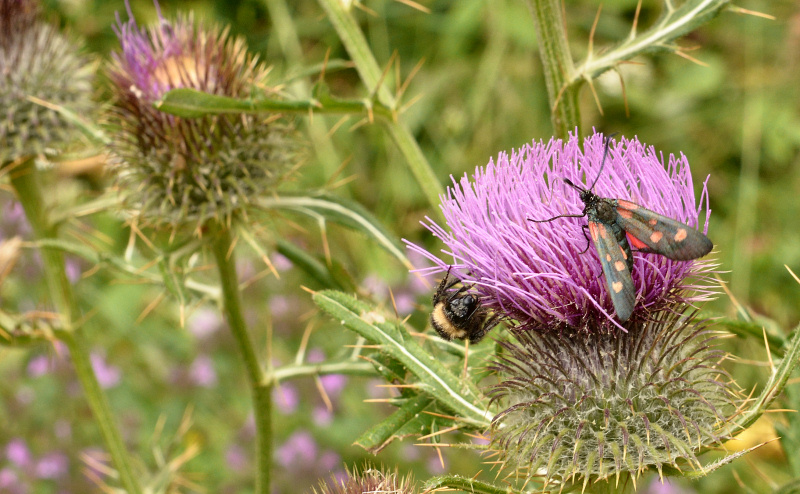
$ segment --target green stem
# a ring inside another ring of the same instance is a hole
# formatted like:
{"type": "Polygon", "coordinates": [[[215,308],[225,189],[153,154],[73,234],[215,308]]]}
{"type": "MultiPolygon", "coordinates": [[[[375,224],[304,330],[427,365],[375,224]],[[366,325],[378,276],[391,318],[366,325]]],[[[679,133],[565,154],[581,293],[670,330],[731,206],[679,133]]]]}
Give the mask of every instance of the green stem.
{"type": "MultiPolygon", "coordinates": [[[[352,15],[344,6],[340,0],[319,0],[320,4],[326,12],[355,65],[360,77],[366,86],[375,94],[377,101],[389,108],[396,108],[397,102],[386,86],[382,83],[383,73],[370,49],[365,37],[352,15]]],[[[391,120],[384,123],[403,154],[411,171],[431,206],[438,211],[439,197],[443,192],[443,188],[409,129],[399,122],[391,120]]]]}
{"type": "Polygon", "coordinates": [[[232,248],[233,244],[230,230],[224,225],[211,225],[211,245],[219,273],[222,292],[223,311],[241,353],[253,395],[254,411],[257,439],[257,451],[256,494],[266,494],[270,492],[270,487],[272,460],[272,425],[271,421],[273,380],[269,378],[260,363],[246,325],[241,306],[238,278],[235,269],[235,260],[232,248]]]}
{"type": "MultiPolygon", "coordinates": [[[[81,326],[75,322],[80,315],[79,308],[70,283],[66,275],[64,259],[62,254],[58,249],[44,248],[41,252],[47,283],[52,300],[61,318],[61,328],[54,334],[66,344],[78,378],[118,473],[121,485],[129,493],[137,494],[142,491],[133,472],[125,446],[105,395],[100,387],[91,365],[89,354],[83,339],[81,326]]],[[[35,236],[40,239],[53,239],[57,237],[57,230],[48,220],[45,203],[35,167],[33,157],[14,165],[9,171],[10,180],[18,198],[24,209],[35,236]]]]}
{"type": "Polygon", "coordinates": [[[362,376],[370,377],[378,375],[373,364],[368,362],[362,361],[344,360],[346,361],[338,361],[315,363],[292,364],[273,369],[272,378],[277,382],[293,378],[323,375],[338,374],[362,376]]]}
{"type": "Polygon", "coordinates": [[[580,84],[568,84],[575,70],[574,64],[569,49],[564,20],[562,16],[562,4],[560,0],[529,0],[528,4],[533,18],[538,40],[540,55],[544,71],[548,97],[551,107],[551,120],[555,135],[563,139],[567,138],[570,131],[578,128],[578,136],[582,135],[578,99],[580,84]]]}

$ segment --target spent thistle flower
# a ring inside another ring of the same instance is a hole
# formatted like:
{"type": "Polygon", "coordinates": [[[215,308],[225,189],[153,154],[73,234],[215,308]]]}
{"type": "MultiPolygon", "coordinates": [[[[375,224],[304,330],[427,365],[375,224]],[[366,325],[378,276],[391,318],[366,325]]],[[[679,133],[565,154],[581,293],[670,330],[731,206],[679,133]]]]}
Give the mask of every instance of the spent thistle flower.
{"type": "Polygon", "coordinates": [[[52,109],[54,105],[61,106],[77,114],[88,114],[93,106],[90,96],[93,76],[93,67],[80,52],[80,46],[58,33],[54,27],[40,20],[38,2],[31,0],[0,0],[0,164],[46,152],[72,139],[76,128],[60,113],[52,109]]]}
{"type": "Polygon", "coordinates": [[[222,115],[197,118],[181,118],[160,112],[153,106],[166,92],[178,88],[190,88],[213,94],[234,97],[247,97],[260,88],[266,88],[267,69],[248,53],[243,39],[231,37],[227,29],[198,27],[190,14],[170,23],[159,14],[159,24],[148,29],[139,28],[128,7],[129,21],[118,20],[116,30],[122,50],[114,54],[109,76],[115,98],[114,113],[117,130],[114,143],[118,180],[128,191],[127,204],[145,224],[177,228],[185,224],[200,226],[212,219],[225,223],[254,197],[276,186],[285,175],[297,154],[291,126],[276,120],[263,122],[250,115],[222,115]]]}
{"type": "MultiPolygon", "coordinates": [[[[518,322],[520,326],[541,330],[565,326],[601,329],[611,327],[614,311],[597,253],[583,232],[587,218],[559,218],[549,222],[535,223],[528,220],[546,220],[562,214],[578,214],[584,209],[579,194],[564,183],[563,178],[588,187],[598,175],[605,149],[603,134],[596,133],[584,139],[583,148],[574,134],[566,141],[535,142],[509,154],[503,153],[483,167],[478,167],[472,177],[464,176],[450,187],[440,203],[447,226],[441,226],[429,218],[424,225],[447,246],[445,253],[454,259],[449,264],[421,247],[409,243],[411,249],[432,260],[437,266],[423,270],[443,272],[452,264],[452,274],[467,284],[473,284],[484,305],[518,322]]],[[[600,197],[625,199],[695,228],[698,224],[698,217],[705,208],[704,232],[708,225],[709,206],[697,207],[688,161],[684,155],[667,157],[666,164],[662,155],[634,139],[622,138],[618,141],[612,139],[604,168],[593,190],[600,197]]],[[[715,265],[708,260],[674,261],[660,255],[635,253],[632,275],[637,294],[635,308],[630,323],[660,309],[707,299],[713,292],[707,279],[715,265]]],[[[704,184],[701,199],[707,197],[704,184]]]]}
{"type": "Polygon", "coordinates": [[[357,494],[380,493],[410,494],[416,492],[412,487],[412,476],[400,477],[397,471],[386,473],[379,469],[365,465],[361,472],[355,469],[347,471],[344,479],[339,479],[333,476],[328,480],[320,483],[319,490],[313,489],[312,494],[357,494]]]}
{"type": "Polygon", "coordinates": [[[542,475],[548,481],[584,483],[622,474],[637,475],[652,466],[661,474],[663,466],[701,468],[696,453],[727,438],[739,395],[718,363],[724,359],[724,353],[712,347],[715,336],[705,321],[699,321],[693,316],[663,310],[647,321],[642,321],[628,332],[576,334],[515,331],[516,342],[502,342],[503,351],[491,368],[499,374],[500,382],[491,389],[492,398],[504,409],[493,420],[490,450],[496,451],[503,468],[518,472],[525,478],[542,475]]]}

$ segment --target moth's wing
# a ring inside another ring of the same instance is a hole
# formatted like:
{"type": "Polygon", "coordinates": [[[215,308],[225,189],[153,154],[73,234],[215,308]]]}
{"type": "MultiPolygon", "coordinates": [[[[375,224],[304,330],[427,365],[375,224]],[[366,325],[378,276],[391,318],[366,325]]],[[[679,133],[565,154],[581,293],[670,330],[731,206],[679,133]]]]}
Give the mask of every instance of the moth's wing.
{"type": "Polygon", "coordinates": [[[659,254],[674,260],[690,260],[702,257],[709,253],[713,247],[713,243],[702,233],[685,224],[647,209],[625,200],[616,200],[617,217],[616,222],[628,235],[630,244],[639,251],[659,254]]]}
{"type": "Polygon", "coordinates": [[[628,255],[609,226],[601,222],[589,220],[588,225],[591,236],[599,256],[610,296],[619,320],[623,322],[629,318],[634,308],[636,294],[627,259],[628,255]]]}

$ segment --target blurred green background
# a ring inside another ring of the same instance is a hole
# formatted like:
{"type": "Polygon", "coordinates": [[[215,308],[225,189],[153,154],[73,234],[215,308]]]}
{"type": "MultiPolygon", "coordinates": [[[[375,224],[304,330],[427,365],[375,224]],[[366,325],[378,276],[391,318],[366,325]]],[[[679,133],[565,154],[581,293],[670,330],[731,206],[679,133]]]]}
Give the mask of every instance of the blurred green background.
{"type": "MultiPolygon", "coordinates": [[[[800,169],[797,152],[800,145],[800,5],[795,1],[742,0],[738,6],[774,16],[775,20],[725,12],[680,43],[701,65],[672,54],[650,56],[622,66],[626,99],[617,74],[609,72],[594,82],[602,112],[588,88],[583,90],[581,108],[584,127],[636,137],[664,153],[685,153],[692,166],[697,193],[707,175],[712,215],[709,233],[727,285],[737,301],[789,331],[800,319],[800,288],[783,265],[800,274],[800,169]]],[[[182,492],[246,492],[252,488],[253,424],[249,415],[250,399],[235,344],[210,304],[194,301],[187,309],[187,323],[181,328],[178,303],[157,288],[115,280],[115,275],[74,260],[78,293],[97,324],[92,335],[97,366],[126,438],[143,463],[154,470],[190,445],[200,446],[199,454],[181,467],[182,492]],[[192,425],[182,432],[180,422],[190,412],[192,425]]],[[[524,3],[518,0],[422,0],[429,14],[395,0],[363,0],[357,14],[375,55],[385,65],[396,52],[403,80],[421,63],[403,98],[413,104],[402,114],[442,183],[472,171],[497,154],[552,135],[548,104],[532,21],[524,3]]],[[[90,478],[104,475],[95,462],[104,460],[99,436],[62,348],[0,349],[0,492],[73,493],[102,491],[90,478]]],[[[318,116],[298,119],[301,130],[312,137],[307,160],[287,189],[325,189],[363,204],[394,234],[436,250],[440,248],[418,222],[433,212],[391,140],[379,125],[361,125],[360,117],[318,116]]],[[[390,396],[377,380],[363,378],[288,381],[276,396],[276,492],[304,492],[329,473],[372,457],[351,443],[392,408],[362,400],[390,396]],[[333,406],[329,410],[317,387],[324,386],[333,406]]],[[[165,18],[190,10],[203,22],[229,25],[272,69],[276,84],[326,59],[349,59],[320,6],[312,0],[161,1],[165,18]]],[[[309,355],[317,359],[346,354],[355,337],[317,312],[302,286],[318,287],[278,255],[271,256],[281,275],[277,280],[251,250],[241,248],[241,279],[253,279],[244,296],[250,322],[262,347],[271,330],[276,364],[291,362],[310,326],[309,355]]],[[[391,308],[390,289],[401,317],[411,314],[414,327],[424,329],[431,290],[415,282],[398,262],[364,237],[332,225],[323,236],[315,222],[289,215],[269,219],[257,233],[269,247],[279,238],[289,239],[324,260],[326,242],[331,254],[365,292],[391,308]]],[[[44,1],[47,17],[81,39],[102,64],[118,46],[112,27],[116,11],[126,20],[125,5],[117,1],[44,1]]],[[[787,481],[784,455],[772,444],[699,483],[679,485],[687,491],[740,492],[742,484],[756,492],[771,492],[770,481],[787,481]]],[[[441,472],[495,476],[475,453],[443,450],[444,468],[433,448],[414,447],[410,440],[389,446],[373,461],[412,470],[422,479],[441,472]]],[[[43,309],[44,286],[35,256],[28,255],[3,287],[2,304],[8,310],[43,309]]],[[[634,0],[603,1],[595,38],[596,50],[627,37],[637,4],[634,0]]],[[[727,365],[745,391],[764,379],[763,343],[732,338],[724,344],[743,361],[727,365]]],[[[564,6],[574,58],[582,60],[600,1],[566,0],[564,6]]],[[[51,184],[60,201],[76,201],[101,193],[112,180],[92,172],[59,174],[51,184]]],[[[128,231],[110,214],[90,218],[83,232],[120,254],[128,243],[128,231]]],[[[356,98],[369,94],[353,69],[327,72],[326,81],[335,96],[356,98]]],[[[1,190],[3,235],[25,232],[24,222],[15,220],[10,192],[1,190]]],[[[141,26],[157,21],[152,2],[137,0],[130,5],[141,26]]],[[[639,26],[647,26],[659,17],[662,2],[644,1],[639,26]]],[[[305,100],[313,77],[287,83],[285,94],[305,100]]],[[[735,304],[724,294],[704,309],[735,316],[735,304]]],[[[772,430],[765,424],[752,432],[753,441],[768,439],[772,430]]],[[[108,98],[99,80],[97,99],[108,98]]],[[[393,69],[386,84],[396,87],[393,69]]]]}

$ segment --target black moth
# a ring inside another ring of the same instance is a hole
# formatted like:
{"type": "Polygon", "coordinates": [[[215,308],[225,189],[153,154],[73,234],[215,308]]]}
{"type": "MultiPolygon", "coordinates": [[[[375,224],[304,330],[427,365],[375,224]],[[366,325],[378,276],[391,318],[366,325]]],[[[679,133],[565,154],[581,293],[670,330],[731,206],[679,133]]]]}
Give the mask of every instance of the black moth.
{"type": "Polygon", "coordinates": [[[453,286],[459,283],[459,278],[449,282],[450,266],[432,298],[433,308],[430,318],[431,324],[441,338],[448,341],[452,339],[468,339],[472,343],[477,343],[495,326],[500,322],[500,316],[496,314],[490,316],[488,310],[482,306],[477,296],[466,292],[470,287],[462,286],[452,293],[448,292],[453,286]]]}
{"type": "Polygon", "coordinates": [[[712,250],[713,244],[707,236],[687,225],[644,208],[627,200],[602,198],[591,192],[602,172],[608,152],[610,138],[606,138],[603,159],[597,176],[588,190],[564,178],[565,183],[579,192],[584,208],[581,214],[561,215],[545,220],[527,220],[534,222],[546,222],[565,217],[587,217],[588,224],[582,228],[588,229],[599,256],[611,299],[618,318],[622,322],[627,321],[634,309],[636,293],[631,274],[633,267],[631,245],[639,252],[659,254],[673,260],[693,260],[704,256],[712,250]]]}

